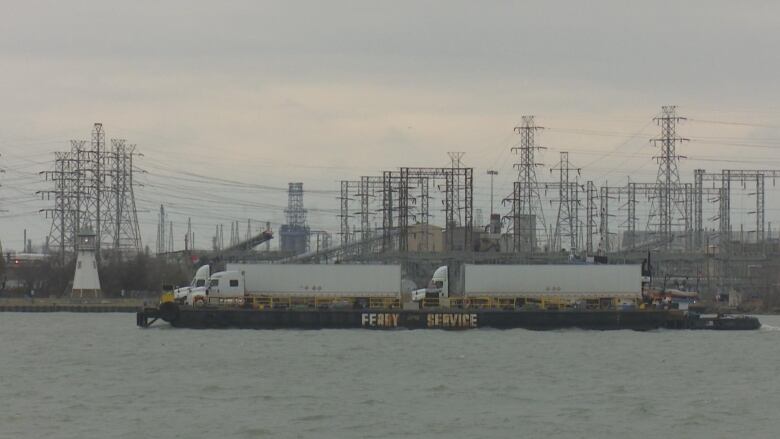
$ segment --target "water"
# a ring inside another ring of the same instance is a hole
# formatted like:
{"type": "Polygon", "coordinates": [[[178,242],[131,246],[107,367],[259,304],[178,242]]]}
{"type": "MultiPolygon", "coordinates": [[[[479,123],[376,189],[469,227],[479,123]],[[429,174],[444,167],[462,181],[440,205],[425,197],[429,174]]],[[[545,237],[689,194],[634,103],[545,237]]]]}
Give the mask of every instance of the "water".
{"type": "Polygon", "coordinates": [[[481,330],[467,332],[328,330],[321,331],[187,330],[161,326],[146,330],[136,329],[134,314],[30,314],[0,313],[0,438],[215,438],[497,437],[604,438],[777,438],[780,424],[780,317],[761,317],[767,327],[755,332],[671,331],[636,332],[628,331],[603,332],[572,330],[546,332],[481,330]]]}

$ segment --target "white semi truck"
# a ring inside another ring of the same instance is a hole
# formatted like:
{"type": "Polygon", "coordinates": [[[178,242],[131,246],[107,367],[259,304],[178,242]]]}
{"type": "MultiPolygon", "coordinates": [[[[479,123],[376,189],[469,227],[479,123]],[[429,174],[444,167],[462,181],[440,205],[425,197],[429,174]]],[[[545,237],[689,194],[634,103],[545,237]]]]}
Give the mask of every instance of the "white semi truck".
{"type": "Polygon", "coordinates": [[[599,298],[640,299],[642,294],[642,278],[641,265],[486,265],[464,264],[461,279],[455,280],[462,286],[461,291],[453,291],[451,279],[447,265],[440,267],[435,271],[428,287],[413,291],[411,299],[418,301],[427,298],[445,298],[453,296],[478,297],[524,298],[537,299],[547,297],[559,297],[569,299],[595,299],[599,298]]]}
{"type": "Polygon", "coordinates": [[[200,293],[204,295],[210,275],[210,265],[204,265],[199,267],[194,276],[189,286],[181,287],[173,290],[174,299],[178,301],[185,301],[188,295],[200,293]]]}
{"type": "MultiPolygon", "coordinates": [[[[428,287],[412,291],[411,296],[412,301],[420,301],[427,298],[470,297],[514,298],[537,299],[555,297],[573,300],[607,298],[633,300],[642,298],[642,274],[640,265],[483,265],[465,264],[458,279],[452,280],[447,266],[440,267],[434,272],[428,287]],[[458,284],[461,288],[453,288],[453,284],[458,284]]],[[[212,298],[241,298],[252,295],[259,296],[335,297],[354,298],[401,298],[401,265],[380,265],[256,264],[227,264],[227,270],[208,276],[208,265],[199,269],[191,286],[176,290],[177,299],[191,305],[206,303],[212,298]]]]}
{"type": "Polygon", "coordinates": [[[401,265],[394,265],[286,264],[228,264],[225,271],[212,274],[205,288],[194,288],[184,294],[184,303],[191,304],[207,303],[209,298],[239,298],[252,295],[259,296],[337,297],[362,298],[392,297],[399,298],[401,293],[401,265]]]}

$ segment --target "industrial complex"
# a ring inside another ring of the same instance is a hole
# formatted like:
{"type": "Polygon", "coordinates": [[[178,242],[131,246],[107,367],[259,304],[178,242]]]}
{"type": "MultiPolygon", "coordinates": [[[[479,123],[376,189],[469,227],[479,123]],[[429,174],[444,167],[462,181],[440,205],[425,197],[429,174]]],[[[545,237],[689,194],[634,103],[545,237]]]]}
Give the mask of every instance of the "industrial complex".
{"type": "MultiPolygon", "coordinates": [[[[288,183],[288,204],[283,210],[284,223],[272,229],[270,222],[235,219],[230,222],[229,240],[224,237],[224,224],[215,224],[214,236],[196,237],[189,218],[184,232],[176,235],[163,203],[159,208],[156,242],[142,245],[136,202],[140,156],[135,146],[120,138],[106,142],[102,124],[95,122],[90,141],[71,141],[70,150],[56,153],[50,169],[40,175],[51,187],[36,194],[50,204],[41,213],[50,224],[50,233],[38,252],[31,247],[6,256],[8,286],[20,285],[13,268],[47,259],[57,266],[72,265],[79,250],[79,238],[88,229],[98,265],[128,261],[142,252],[185,266],[188,276],[198,265],[257,262],[285,264],[400,264],[404,279],[420,287],[438,266],[472,264],[551,264],[596,263],[652,264],[654,288],[695,289],[702,297],[777,307],[780,266],[780,244],[767,219],[769,192],[780,175],[780,169],[696,169],[693,175],[681,175],[678,164],[686,158],[679,152],[687,140],[677,127],[685,120],[674,106],[664,106],[654,120],[659,134],[650,140],[655,147],[657,174],[655,181],[635,181],[631,178],[619,185],[601,185],[570,159],[575,152],[560,151],[556,163],[544,165],[537,160],[542,129],[533,116],[524,116],[514,129],[518,142],[511,149],[515,167],[511,187],[494,187],[495,170],[466,167],[462,151],[449,153],[449,167],[402,166],[334,183],[332,201],[336,230],[320,230],[307,222],[306,181],[288,183]],[[475,201],[474,181],[477,176],[490,180],[490,212],[486,216],[475,201]],[[750,205],[750,223],[735,228],[731,221],[735,199],[750,205]]],[[[71,283],[61,294],[83,294],[71,283]]]]}

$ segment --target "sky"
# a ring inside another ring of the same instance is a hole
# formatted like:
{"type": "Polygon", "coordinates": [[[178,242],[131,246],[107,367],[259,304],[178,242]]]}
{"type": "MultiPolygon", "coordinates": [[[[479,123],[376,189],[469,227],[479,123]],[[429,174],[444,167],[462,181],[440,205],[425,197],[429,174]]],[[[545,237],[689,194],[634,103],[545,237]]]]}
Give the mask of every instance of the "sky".
{"type": "MultiPolygon", "coordinates": [[[[540,127],[539,181],[558,180],[550,171],[562,150],[581,171],[581,180],[620,185],[627,181],[654,182],[657,150],[648,140],[659,133],[652,120],[664,105],[676,105],[686,118],[678,133],[692,140],[678,147],[681,180],[691,182],[693,169],[780,168],[780,54],[780,3],[771,1],[603,1],[489,2],[433,1],[213,1],[1,1],[0,6],[0,167],[0,239],[6,249],[20,249],[24,228],[36,245],[48,234],[50,221],[38,211],[51,205],[35,194],[50,187],[38,173],[52,168],[53,152],[67,150],[71,139],[89,139],[93,122],[102,122],[108,138],[124,138],[141,152],[136,195],[144,243],[154,248],[158,205],[165,204],[176,229],[176,248],[183,248],[183,223],[191,217],[196,229],[196,246],[207,246],[216,224],[243,221],[282,223],[288,181],[303,181],[311,226],[338,232],[338,182],[403,166],[447,166],[447,151],[464,151],[463,164],[475,168],[475,204],[486,217],[489,206],[489,169],[497,169],[496,200],[508,194],[516,174],[510,149],[519,141],[512,131],[523,115],[534,115],[540,127]],[[227,179],[240,185],[214,184],[215,179],[227,179]]],[[[778,190],[768,190],[767,221],[780,221],[778,190]]],[[[734,224],[750,222],[750,198],[735,204],[734,224]]]]}

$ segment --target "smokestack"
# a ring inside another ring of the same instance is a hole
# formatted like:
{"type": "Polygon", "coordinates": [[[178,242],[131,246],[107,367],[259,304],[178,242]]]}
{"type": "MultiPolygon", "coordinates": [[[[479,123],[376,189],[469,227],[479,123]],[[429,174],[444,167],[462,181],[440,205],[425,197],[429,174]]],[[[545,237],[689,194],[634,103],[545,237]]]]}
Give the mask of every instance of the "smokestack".
{"type": "Polygon", "coordinates": [[[492,234],[500,234],[501,232],[501,225],[500,214],[494,214],[491,214],[490,218],[489,231],[492,234]]]}

